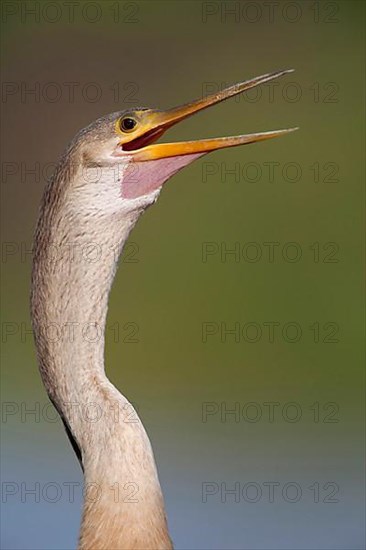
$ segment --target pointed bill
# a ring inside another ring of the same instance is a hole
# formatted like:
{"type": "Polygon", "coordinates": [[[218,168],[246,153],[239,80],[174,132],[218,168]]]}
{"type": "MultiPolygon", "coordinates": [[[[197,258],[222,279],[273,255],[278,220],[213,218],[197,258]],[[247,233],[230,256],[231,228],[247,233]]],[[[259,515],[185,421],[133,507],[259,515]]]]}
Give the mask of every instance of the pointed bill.
{"type": "Polygon", "coordinates": [[[155,141],[164,134],[166,130],[186,118],[200,111],[250,89],[286,74],[293,72],[292,70],[282,70],[257,77],[228,87],[218,92],[184,105],[164,111],[150,111],[141,127],[135,132],[130,140],[121,143],[122,150],[127,153],[131,152],[134,161],[147,161],[184,155],[201,154],[223,148],[237,146],[266,140],[284,135],[297,129],[293,128],[244,135],[170,143],[162,143],[156,144],[155,141]]]}

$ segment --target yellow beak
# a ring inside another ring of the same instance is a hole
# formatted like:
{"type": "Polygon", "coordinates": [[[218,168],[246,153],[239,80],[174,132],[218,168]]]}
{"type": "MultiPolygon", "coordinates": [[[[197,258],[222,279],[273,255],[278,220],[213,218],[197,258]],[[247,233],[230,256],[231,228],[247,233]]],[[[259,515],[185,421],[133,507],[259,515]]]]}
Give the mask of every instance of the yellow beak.
{"type": "Polygon", "coordinates": [[[291,128],[258,133],[208,139],[170,143],[153,144],[166,130],[180,121],[206,108],[285,74],[292,72],[292,70],[285,70],[264,75],[233,85],[217,93],[181,106],[165,111],[155,111],[149,114],[149,120],[139,135],[135,135],[133,140],[123,146],[123,150],[133,152],[133,158],[137,161],[145,161],[184,155],[207,153],[218,149],[252,143],[269,139],[287,134],[298,128],[291,128]]]}

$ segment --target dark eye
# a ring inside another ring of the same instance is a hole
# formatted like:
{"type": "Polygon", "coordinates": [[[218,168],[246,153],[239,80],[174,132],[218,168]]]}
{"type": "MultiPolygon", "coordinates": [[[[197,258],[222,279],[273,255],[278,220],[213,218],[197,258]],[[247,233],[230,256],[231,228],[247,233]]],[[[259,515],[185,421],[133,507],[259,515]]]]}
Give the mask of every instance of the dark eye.
{"type": "Polygon", "coordinates": [[[120,126],[121,130],[125,132],[129,132],[133,130],[135,127],[137,123],[133,118],[129,117],[125,117],[120,120],[120,126]]]}

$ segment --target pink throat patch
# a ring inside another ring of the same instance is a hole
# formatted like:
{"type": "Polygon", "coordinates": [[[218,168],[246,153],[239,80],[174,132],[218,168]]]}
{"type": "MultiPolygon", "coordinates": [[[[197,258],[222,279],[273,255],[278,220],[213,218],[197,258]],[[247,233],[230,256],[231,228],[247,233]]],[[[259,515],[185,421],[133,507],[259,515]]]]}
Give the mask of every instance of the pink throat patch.
{"type": "Polygon", "coordinates": [[[196,154],[184,155],[160,159],[141,162],[132,162],[127,168],[123,176],[121,183],[121,194],[123,198],[132,199],[146,195],[160,188],[167,180],[181,169],[207,153],[198,153],[196,154]]]}

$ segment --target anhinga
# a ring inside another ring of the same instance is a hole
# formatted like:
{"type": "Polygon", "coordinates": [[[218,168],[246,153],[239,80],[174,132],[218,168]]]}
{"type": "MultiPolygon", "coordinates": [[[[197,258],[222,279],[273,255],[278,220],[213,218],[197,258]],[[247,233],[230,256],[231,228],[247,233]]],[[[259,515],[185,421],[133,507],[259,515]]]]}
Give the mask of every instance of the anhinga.
{"type": "Polygon", "coordinates": [[[199,157],[217,149],[252,143],[283,135],[294,129],[288,129],[230,137],[173,143],[155,143],[167,129],[196,112],[289,72],[280,70],[227,88],[220,92],[170,110],[138,109],[112,113],[97,120],[78,133],[61,158],[53,176],[45,189],[35,236],[31,304],[33,325],[41,375],[50,398],[61,416],[70,439],[83,468],[85,483],[92,493],[84,502],[79,545],[79,550],[160,549],[173,548],[167,526],[163,499],[150,442],[137,414],[134,422],[127,421],[125,412],[129,402],[106,378],[104,366],[104,334],[109,294],[116,270],[119,255],[130,232],[145,209],[156,201],[163,185],[173,174],[199,157]],[[103,412],[95,423],[75,411],[75,404],[86,405],[91,403],[103,412]],[[87,261],[84,250],[97,245],[100,253],[97,261],[87,261]],[[103,338],[89,337],[90,326],[102,332],[103,338]],[[50,337],[50,327],[57,327],[62,337],[50,337]],[[120,413],[116,415],[116,405],[120,413]]]}

